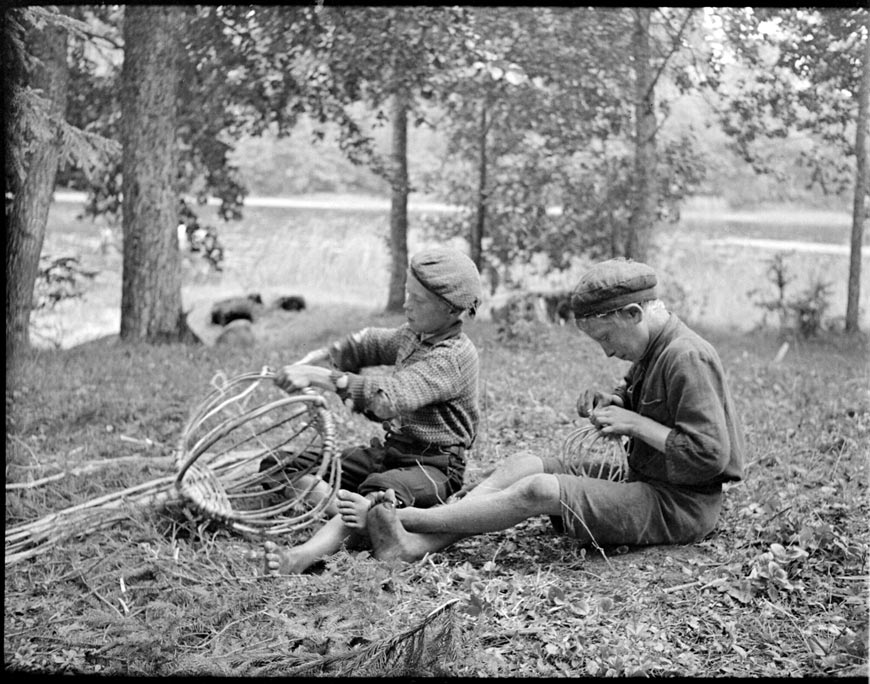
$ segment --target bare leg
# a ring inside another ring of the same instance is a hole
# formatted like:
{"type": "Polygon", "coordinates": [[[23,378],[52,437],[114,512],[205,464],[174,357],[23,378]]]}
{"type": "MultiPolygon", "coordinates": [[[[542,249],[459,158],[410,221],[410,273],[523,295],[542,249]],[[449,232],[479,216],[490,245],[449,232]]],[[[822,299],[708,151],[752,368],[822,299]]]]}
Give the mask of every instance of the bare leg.
{"type": "Polygon", "coordinates": [[[399,520],[394,504],[387,502],[372,507],[367,516],[367,530],[372,543],[373,555],[376,559],[385,561],[396,560],[410,562],[420,559],[428,553],[433,553],[462,538],[456,535],[419,534],[406,531],[399,520]]]}
{"type": "Polygon", "coordinates": [[[540,473],[525,477],[504,489],[490,494],[470,495],[453,504],[426,509],[402,508],[396,512],[405,530],[415,532],[441,534],[446,533],[463,536],[485,533],[507,529],[535,515],[561,515],[558,480],[554,476],[540,473]]]}
{"type": "MultiPolygon", "coordinates": [[[[395,498],[389,491],[376,497],[376,503],[386,502],[383,506],[376,506],[368,513],[366,526],[372,545],[374,558],[386,560],[397,559],[411,561],[445,548],[468,535],[467,533],[458,534],[459,530],[444,532],[433,529],[416,529],[412,527],[416,522],[413,515],[407,513],[408,509],[394,510],[395,498]],[[426,533],[415,534],[407,530],[426,533]]],[[[468,505],[469,501],[496,493],[527,476],[543,473],[543,466],[539,457],[531,455],[516,455],[510,457],[462,498],[447,505],[450,509],[461,504],[468,505]]]]}
{"type": "Polygon", "coordinates": [[[376,558],[384,560],[396,559],[411,561],[441,549],[467,536],[506,529],[536,515],[560,515],[559,483],[554,476],[539,473],[524,477],[503,490],[490,493],[470,494],[456,503],[427,509],[408,508],[396,509],[389,500],[372,507],[367,517],[367,528],[376,558]]]}
{"type": "Polygon", "coordinates": [[[536,474],[543,473],[543,465],[541,459],[537,456],[526,454],[520,454],[509,457],[497,468],[478,484],[469,490],[465,498],[484,495],[503,490],[512,484],[527,476],[536,474]]]}
{"type": "MultiPolygon", "coordinates": [[[[331,494],[331,488],[325,481],[313,475],[303,475],[292,483],[285,486],[285,495],[287,498],[300,496],[305,490],[314,485],[313,489],[305,496],[304,501],[308,504],[313,507],[317,505],[331,494]]],[[[338,510],[334,500],[325,508],[324,512],[331,517],[338,514],[338,510]]]]}
{"type": "Polygon", "coordinates": [[[273,575],[299,574],[318,561],[337,552],[345,542],[354,543],[355,531],[344,525],[340,516],[336,515],[331,518],[310,538],[304,543],[294,547],[286,548],[281,548],[274,542],[270,541],[264,542],[264,574],[273,575]]]}

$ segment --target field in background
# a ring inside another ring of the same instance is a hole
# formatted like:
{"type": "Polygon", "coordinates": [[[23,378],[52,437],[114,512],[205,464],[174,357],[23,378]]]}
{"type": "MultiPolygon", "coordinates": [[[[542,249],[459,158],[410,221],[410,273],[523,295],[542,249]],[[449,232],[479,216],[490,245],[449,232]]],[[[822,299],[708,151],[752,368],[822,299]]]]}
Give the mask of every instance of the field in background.
{"type": "MultiPolygon", "coordinates": [[[[657,251],[648,261],[662,273],[664,297],[687,319],[704,326],[749,330],[760,322],[762,314],[747,294],[754,288],[761,288],[771,297],[776,294],[766,275],[769,260],[779,251],[790,254],[786,262],[796,280],[788,287],[795,296],[820,279],[833,285],[829,316],[842,317],[845,311],[848,258],[849,222],[846,214],[792,210],[733,212],[715,203],[696,202],[688,207],[679,225],[659,232],[657,251]],[[763,240],[791,241],[771,245],[763,240]]],[[[388,213],[382,200],[363,199],[354,207],[353,198],[337,197],[334,208],[321,209],[328,197],[305,207],[247,206],[242,221],[219,225],[210,206],[201,209],[200,222],[216,224],[227,253],[223,273],[207,273],[196,261],[185,264],[184,307],[223,296],[260,292],[266,297],[281,294],[302,294],[311,305],[341,302],[380,309],[385,305],[389,278],[388,213]]],[[[70,346],[118,331],[120,319],[121,261],[117,235],[113,244],[105,244],[98,224],[76,218],[82,205],[58,200],[50,211],[44,253],[54,256],[78,256],[84,267],[100,271],[81,299],[64,302],[52,313],[34,315],[34,342],[41,346],[70,346]]],[[[542,278],[527,271],[524,285],[532,289],[569,288],[577,278],[576,271],[542,278]]],[[[412,211],[409,218],[409,252],[428,244],[421,227],[425,211],[412,211]]],[[[870,253],[866,246],[862,267],[862,300],[870,290],[870,253]]],[[[870,328],[870,311],[862,309],[862,329],[870,328]]]]}

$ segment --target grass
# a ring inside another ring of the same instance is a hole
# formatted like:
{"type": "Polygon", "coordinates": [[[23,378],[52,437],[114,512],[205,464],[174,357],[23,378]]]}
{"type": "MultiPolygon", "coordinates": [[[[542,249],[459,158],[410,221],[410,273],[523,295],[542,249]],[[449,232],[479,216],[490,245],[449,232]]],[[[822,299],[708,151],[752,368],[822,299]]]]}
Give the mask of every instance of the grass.
{"type": "MultiPolygon", "coordinates": [[[[7,669],[25,672],[148,675],[406,674],[460,676],[867,676],[868,444],[870,440],[870,380],[866,341],[834,338],[795,345],[780,363],[772,363],[780,342],[773,334],[744,335],[702,330],[720,351],[746,428],[749,448],[746,480],[730,488],[717,532],[696,545],[589,551],[552,532],[546,520],[531,520],[509,531],[472,538],[415,564],[391,566],[362,554],[339,553],[314,574],[278,579],[259,576],[258,544],[179,510],[135,510],[112,528],[60,542],[43,555],[5,569],[4,661],[7,669]],[[417,659],[401,660],[415,628],[424,636],[417,659]],[[443,612],[423,629],[423,620],[439,607],[443,612]]],[[[171,455],[189,410],[206,395],[215,372],[236,373],[291,360],[334,336],[368,324],[391,325],[401,320],[352,305],[312,307],[303,327],[295,314],[272,314],[267,335],[253,349],[122,345],[110,339],[67,350],[33,350],[7,376],[6,482],[23,484],[98,460],[104,467],[30,488],[6,489],[6,526],[11,526],[174,472],[171,455]]],[[[626,364],[605,358],[591,342],[570,328],[540,328],[526,343],[501,344],[491,323],[479,320],[468,327],[482,357],[482,424],[467,477],[472,481],[512,452],[554,453],[574,427],[573,402],[586,386],[612,387],[626,364]]],[[[338,436],[344,444],[369,438],[378,428],[334,404],[338,436]]]]}

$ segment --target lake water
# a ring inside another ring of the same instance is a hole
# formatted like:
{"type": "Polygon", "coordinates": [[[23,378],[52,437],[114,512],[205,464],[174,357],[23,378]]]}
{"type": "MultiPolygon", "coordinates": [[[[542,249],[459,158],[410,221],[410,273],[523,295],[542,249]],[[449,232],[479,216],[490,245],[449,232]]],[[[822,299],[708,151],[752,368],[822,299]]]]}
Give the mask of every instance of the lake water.
{"type": "MultiPolygon", "coordinates": [[[[186,308],[224,296],[260,291],[264,297],[281,294],[301,294],[314,304],[341,301],[381,309],[385,306],[389,276],[388,203],[381,198],[307,197],[286,206],[287,201],[249,199],[243,221],[221,224],[212,217],[213,208],[201,207],[199,221],[216,225],[227,253],[223,274],[206,273],[195,260],[186,264],[183,297],[186,308]]],[[[771,257],[778,253],[787,254],[786,263],[794,279],[786,292],[796,296],[818,280],[832,284],[830,317],[845,315],[850,226],[848,214],[831,212],[730,212],[719,206],[694,206],[685,211],[679,225],[658,231],[656,251],[647,261],[661,273],[663,295],[692,323],[749,330],[763,317],[749,293],[755,287],[771,298],[776,294],[766,275],[771,257]]],[[[74,218],[81,208],[80,196],[58,194],[49,215],[44,254],[78,256],[85,267],[101,271],[82,299],[64,303],[53,315],[35,317],[36,343],[72,345],[118,331],[120,320],[120,254],[117,248],[102,243],[100,225],[74,218]]],[[[420,225],[427,214],[451,210],[443,205],[411,202],[409,217],[409,252],[428,244],[420,225]]],[[[544,276],[525,271],[528,289],[570,289],[578,273],[544,276]]],[[[870,327],[867,302],[870,291],[870,248],[864,247],[862,262],[862,329],[870,327]]]]}

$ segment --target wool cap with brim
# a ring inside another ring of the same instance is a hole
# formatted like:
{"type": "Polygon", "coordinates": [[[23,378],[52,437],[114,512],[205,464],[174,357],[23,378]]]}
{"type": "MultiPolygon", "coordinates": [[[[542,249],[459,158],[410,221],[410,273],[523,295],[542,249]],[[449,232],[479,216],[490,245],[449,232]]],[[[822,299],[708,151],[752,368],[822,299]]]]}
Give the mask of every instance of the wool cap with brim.
{"type": "Polygon", "coordinates": [[[598,263],[584,273],[572,292],[571,305],[576,319],[604,314],[634,303],[641,303],[657,298],[657,278],[653,269],[645,264],[622,258],[617,258],[598,263]]]}
{"type": "Polygon", "coordinates": [[[437,247],[422,250],[413,256],[410,263],[410,271],[414,276],[426,289],[439,297],[454,308],[463,311],[467,311],[473,317],[482,300],[482,289],[479,273],[474,263],[468,256],[454,249],[437,247]]]}

